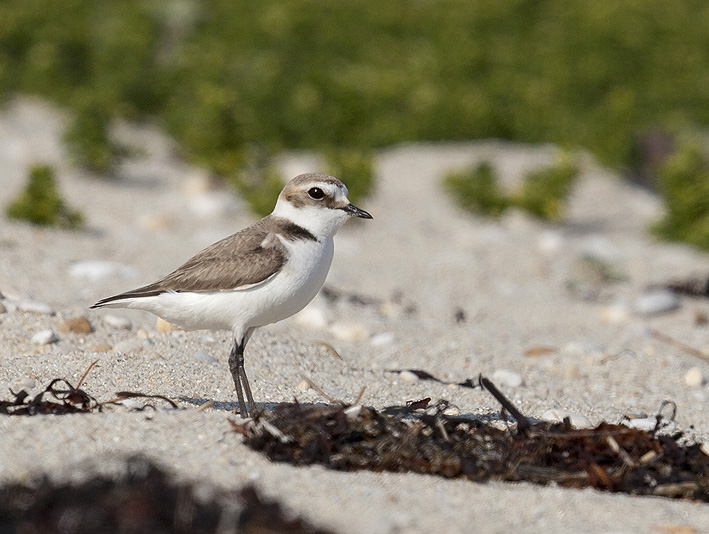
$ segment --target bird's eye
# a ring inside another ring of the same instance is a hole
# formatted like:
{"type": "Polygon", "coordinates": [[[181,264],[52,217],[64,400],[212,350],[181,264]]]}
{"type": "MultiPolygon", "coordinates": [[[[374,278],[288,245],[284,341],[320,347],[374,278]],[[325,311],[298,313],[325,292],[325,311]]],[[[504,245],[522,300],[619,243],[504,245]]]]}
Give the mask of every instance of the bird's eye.
{"type": "Polygon", "coordinates": [[[309,196],[314,199],[319,200],[323,198],[324,196],[324,192],[322,189],[317,187],[314,187],[308,190],[308,192],[309,196]]]}

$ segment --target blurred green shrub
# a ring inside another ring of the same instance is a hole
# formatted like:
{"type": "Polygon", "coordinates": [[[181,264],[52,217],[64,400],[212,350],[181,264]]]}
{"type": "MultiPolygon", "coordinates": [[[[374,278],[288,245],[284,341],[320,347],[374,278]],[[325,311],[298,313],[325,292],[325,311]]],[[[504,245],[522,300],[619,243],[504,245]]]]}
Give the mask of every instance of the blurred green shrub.
{"type": "Polygon", "coordinates": [[[556,163],[530,173],[525,177],[520,190],[513,203],[532,214],[547,220],[557,220],[561,218],[563,204],[579,174],[579,170],[571,155],[565,155],[556,163]]]}
{"type": "Polygon", "coordinates": [[[276,167],[275,159],[272,154],[265,146],[256,144],[249,144],[242,150],[238,151],[238,157],[241,162],[235,173],[232,169],[229,175],[229,181],[246,201],[254,214],[261,216],[269,215],[275,206],[276,200],[285,182],[276,167]]]}
{"type": "Polygon", "coordinates": [[[655,234],[665,239],[683,241],[709,251],[709,159],[702,146],[706,146],[706,142],[702,143],[698,140],[683,141],[678,150],[660,166],[658,184],[665,203],[666,212],[664,216],[652,229],[655,234]]]}
{"type": "Polygon", "coordinates": [[[30,170],[26,187],[20,194],[8,207],[6,213],[9,218],[25,220],[37,225],[60,227],[70,229],[79,229],[83,224],[83,215],[77,210],[72,210],[66,206],[56,186],[53,168],[47,165],[34,165],[30,170]]]}
{"type": "Polygon", "coordinates": [[[571,155],[564,155],[555,164],[533,171],[526,175],[517,193],[508,194],[501,189],[493,165],[486,161],[468,170],[448,174],[444,179],[444,186],[462,207],[472,212],[487,216],[499,216],[507,207],[515,206],[543,219],[550,220],[561,219],[563,204],[580,172],[571,155]]]}
{"type": "Polygon", "coordinates": [[[468,170],[448,174],[444,179],[444,186],[462,207],[474,213],[492,217],[499,216],[510,205],[510,201],[501,191],[492,163],[485,161],[468,170]]]}
{"type": "Polygon", "coordinates": [[[64,135],[64,139],[68,146],[70,156],[77,165],[82,166],[98,173],[108,173],[113,169],[119,158],[120,152],[110,138],[109,131],[111,117],[107,108],[96,102],[91,102],[75,109],[75,113],[71,123],[64,135]]]}
{"type": "Polygon", "coordinates": [[[260,216],[264,216],[270,214],[275,206],[276,200],[284,185],[284,181],[280,174],[273,168],[267,168],[259,175],[259,179],[248,182],[242,182],[238,189],[241,195],[247,202],[253,213],[260,216]]]}
{"type": "Polygon", "coordinates": [[[325,172],[342,180],[347,186],[349,191],[348,198],[355,204],[370,193],[373,187],[374,178],[373,155],[371,150],[355,148],[330,148],[325,151],[326,167],[325,172]]]}
{"type": "Polygon", "coordinates": [[[498,138],[524,142],[553,142],[566,147],[584,147],[594,152],[603,163],[618,167],[628,166],[636,134],[651,125],[673,129],[709,125],[709,93],[706,89],[709,55],[709,4],[702,0],[623,2],[453,0],[446,2],[322,2],[315,0],[236,2],[227,0],[156,2],[152,0],[113,0],[108,2],[33,0],[0,1],[0,101],[20,92],[42,95],[79,113],[69,137],[79,160],[99,170],[115,164],[118,155],[107,133],[106,121],[116,118],[157,121],[181,144],[187,157],[226,177],[248,163],[243,147],[260,142],[275,152],[285,149],[376,148],[399,142],[498,138]]]}

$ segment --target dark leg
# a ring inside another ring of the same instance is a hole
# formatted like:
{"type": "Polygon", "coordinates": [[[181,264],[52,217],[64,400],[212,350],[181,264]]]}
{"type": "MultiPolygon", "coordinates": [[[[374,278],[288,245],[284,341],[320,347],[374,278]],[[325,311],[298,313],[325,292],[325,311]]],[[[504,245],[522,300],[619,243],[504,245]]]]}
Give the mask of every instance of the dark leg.
{"type": "Polygon", "coordinates": [[[244,399],[244,390],[246,393],[246,400],[252,410],[255,406],[255,404],[245,370],[244,363],[244,350],[248,337],[246,336],[241,340],[236,340],[229,356],[229,365],[236,389],[239,406],[240,415],[245,418],[250,414],[244,399]]]}

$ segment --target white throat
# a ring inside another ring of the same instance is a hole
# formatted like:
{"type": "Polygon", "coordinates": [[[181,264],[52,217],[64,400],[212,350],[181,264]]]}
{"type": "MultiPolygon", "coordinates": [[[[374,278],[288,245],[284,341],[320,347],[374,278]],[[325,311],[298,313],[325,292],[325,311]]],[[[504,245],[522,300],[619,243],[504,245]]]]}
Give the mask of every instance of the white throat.
{"type": "Polygon", "coordinates": [[[279,197],[279,198],[271,215],[283,218],[309,231],[317,238],[321,238],[332,237],[350,217],[348,213],[340,209],[333,209],[322,206],[308,206],[296,207],[286,200],[279,197]]]}

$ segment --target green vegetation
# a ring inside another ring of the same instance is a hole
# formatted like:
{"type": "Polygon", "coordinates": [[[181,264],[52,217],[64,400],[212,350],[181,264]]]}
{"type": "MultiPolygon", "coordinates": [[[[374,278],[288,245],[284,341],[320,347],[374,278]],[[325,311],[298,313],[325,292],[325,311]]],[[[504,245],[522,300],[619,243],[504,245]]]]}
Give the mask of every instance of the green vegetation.
{"type": "Polygon", "coordinates": [[[65,133],[65,140],[69,148],[70,155],[76,164],[98,173],[111,173],[123,153],[109,137],[109,130],[111,119],[109,112],[97,102],[87,101],[77,108],[71,124],[65,133]]]}
{"type": "Polygon", "coordinates": [[[231,174],[234,183],[241,195],[249,204],[253,212],[258,215],[265,216],[273,210],[278,196],[284,185],[284,181],[275,167],[272,156],[263,147],[256,145],[248,145],[244,151],[239,153],[239,158],[244,162],[237,166],[238,174],[231,174]]]}
{"type": "Polygon", "coordinates": [[[655,234],[666,239],[684,241],[709,251],[709,159],[697,140],[684,141],[676,153],[668,158],[659,171],[659,186],[666,203],[666,215],[653,228],[655,234]]]}
{"type": "MultiPolygon", "coordinates": [[[[75,110],[100,109],[110,117],[157,118],[183,145],[189,155],[225,176],[234,171],[245,143],[263,143],[270,148],[377,147],[405,140],[451,140],[495,137],[528,142],[548,141],[591,149],[608,164],[626,164],[635,133],[651,124],[709,123],[709,92],[705,91],[709,56],[700,52],[709,49],[709,5],[700,0],[623,2],[452,0],[440,2],[319,2],[312,0],[246,2],[222,0],[178,0],[162,3],[145,0],[113,0],[109,2],[33,0],[6,0],[0,3],[0,94],[27,92],[41,94],[75,110]]],[[[107,135],[95,135],[96,143],[107,143],[107,135]]]]}
{"type": "Polygon", "coordinates": [[[568,195],[579,173],[578,167],[570,156],[565,156],[555,164],[530,173],[525,178],[518,196],[513,203],[533,214],[544,219],[556,220],[561,218],[563,201],[568,195]]]}
{"type": "Polygon", "coordinates": [[[563,202],[568,195],[579,173],[578,168],[570,155],[564,155],[556,163],[527,174],[517,193],[505,194],[500,187],[493,165],[486,161],[469,170],[451,173],[444,178],[444,186],[454,196],[461,206],[475,213],[488,216],[500,216],[507,207],[516,206],[540,218],[551,220],[561,219],[563,202]]]}
{"type": "MultiPolygon", "coordinates": [[[[523,142],[554,142],[565,148],[586,147],[603,162],[620,169],[631,164],[634,138],[652,128],[674,131],[709,125],[709,53],[709,4],[701,0],[610,2],[460,0],[383,2],[372,0],[341,2],[263,0],[259,2],[223,0],[113,0],[104,3],[85,0],[5,0],[0,3],[0,99],[19,93],[40,94],[76,112],[76,119],[66,135],[74,156],[81,164],[105,173],[122,155],[107,133],[113,118],[156,121],[180,143],[186,156],[256,196],[271,188],[242,182],[251,163],[248,146],[256,144],[272,155],[284,149],[315,149],[323,152],[357,196],[371,187],[371,174],[365,177],[369,150],[399,142],[497,138],[523,142]],[[341,156],[326,155],[336,146],[341,156]]],[[[554,208],[525,195],[529,208],[553,217],[554,208]]]]}
{"type": "Polygon", "coordinates": [[[13,202],[7,207],[7,216],[11,218],[25,220],[37,225],[54,226],[70,229],[80,228],[83,224],[83,216],[79,211],[69,209],[65,204],[55,184],[54,171],[49,165],[35,165],[30,170],[27,186],[13,202]]]}
{"type": "Polygon", "coordinates": [[[325,150],[326,164],[325,172],[331,175],[345,179],[349,191],[348,198],[355,204],[370,192],[374,184],[373,154],[368,150],[353,148],[330,148],[325,150]]]}
{"type": "Polygon", "coordinates": [[[462,207],[474,213],[489,216],[499,216],[510,205],[510,201],[503,193],[500,188],[492,165],[486,161],[468,170],[448,174],[444,180],[444,186],[456,199],[462,207]]]}

